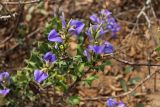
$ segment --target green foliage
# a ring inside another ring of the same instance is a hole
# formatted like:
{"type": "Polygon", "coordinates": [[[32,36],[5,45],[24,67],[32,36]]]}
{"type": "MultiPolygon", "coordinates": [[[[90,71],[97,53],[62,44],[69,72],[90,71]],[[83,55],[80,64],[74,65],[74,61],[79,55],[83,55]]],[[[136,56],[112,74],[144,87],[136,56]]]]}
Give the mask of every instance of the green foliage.
{"type": "Polygon", "coordinates": [[[96,75],[92,75],[90,76],[83,81],[88,85],[91,86],[91,85],[94,80],[98,79],[98,76],[96,75]]]}
{"type": "Polygon", "coordinates": [[[132,84],[137,84],[137,82],[138,82],[142,79],[140,77],[136,76],[132,78],[128,81],[132,84]]]}
{"type": "Polygon", "coordinates": [[[133,71],[133,67],[129,66],[128,66],[126,67],[125,68],[124,73],[127,73],[125,74],[132,72],[133,71]]]}
{"type": "Polygon", "coordinates": [[[137,103],[135,107],[145,107],[144,104],[141,103],[137,103]]]}
{"type": "Polygon", "coordinates": [[[95,69],[97,71],[104,71],[104,67],[107,66],[111,66],[112,65],[111,61],[107,60],[108,61],[104,61],[101,65],[97,66],[93,66],[92,69],[95,69]]]}
{"type": "Polygon", "coordinates": [[[160,47],[158,47],[154,50],[160,53],[160,47]]]}
{"type": "Polygon", "coordinates": [[[121,79],[120,82],[120,84],[122,88],[125,92],[128,91],[128,87],[126,81],[123,79],[121,79]]]}
{"type": "Polygon", "coordinates": [[[76,95],[74,96],[70,96],[67,101],[69,104],[73,106],[79,104],[80,102],[80,97],[76,95]]]}
{"type": "MultiPolygon", "coordinates": [[[[55,94],[65,95],[69,88],[71,83],[78,82],[76,81],[80,79],[78,78],[83,78],[83,82],[90,86],[94,80],[98,79],[98,76],[94,75],[92,75],[86,78],[86,71],[90,72],[85,69],[87,68],[92,71],[93,70],[100,71],[104,71],[104,67],[108,65],[112,65],[111,61],[108,60],[102,61],[102,56],[98,54],[92,53],[94,52],[90,50],[90,52],[92,56],[92,60],[90,61],[89,62],[83,52],[86,48],[85,43],[85,34],[83,31],[77,38],[77,44],[78,42],[77,49],[76,48],[77,54],[74,56],[70,56],[67,50],[69,47],[69,41],[71,36],[74,36],[67,32],[68,28],[64,29],[62,27],[62,23],[60,19],[56,17],[54,17],[46,26],[44,30],[44,35],[45,40],[37,43],[37,46],[31,53],[30,59],[26,60],[27,67],[22,71],[17,71],[16,75],[12,76],[12,84],[8,87],[12,90],[7,98],[7,104],[8,106],[12,106],[14,105],[18,107],[18,106],[28,102],[35,102],[39,99],[38,95],[40,95],[45,92],[47,87],[51,87],[55,94]],[[48,42],[47,37],[51,30],[52,30],[55,29],[58,33],[58,34],[62,35],[63,41],[63,43],[59,42],[48,42]],[[44,79],[46,80],[42,82],[38,82],[35,78],[34,70],[40,70],[44,72],[40,75],[40,74],[37,76],[41,76],[44,74],[48,75],[47,79],[44,79]],[[47,52],[52,52],[56,56],[56,60],[57,61],[49,63],[51,62],[45,60],[44,57],[47,52]],[[101,62],[103,64],[98,65],[97,66],[97,62],[101,62]]],[[[67,102],[72,105],[76,105],[80,103],[80,97],[76,95],[77,96],[72,96],[67,99],[67,102]]],[[[127,91],[127,86],[125,81],[121,79],[121,84],[124,90],[127,91]]],[[[96,33],[96,39],[99,35],[100,31],[96,33]]],[[[21,31],[19,32],[23,33],[24,29],[20,29],[21,31]]],[[[73,28],[75,27],[74,25],[73,28]]]]}
{"type": "Polygon", "coordinates": [[[45,29],[44,32],[45,36],[47,37],[49,32],[53,29],[57,29],[55,30],[60,31],[62,30],[62,25],[61,20],[57,17],[53,17],[51,21],[47,24],[45,29]]]}

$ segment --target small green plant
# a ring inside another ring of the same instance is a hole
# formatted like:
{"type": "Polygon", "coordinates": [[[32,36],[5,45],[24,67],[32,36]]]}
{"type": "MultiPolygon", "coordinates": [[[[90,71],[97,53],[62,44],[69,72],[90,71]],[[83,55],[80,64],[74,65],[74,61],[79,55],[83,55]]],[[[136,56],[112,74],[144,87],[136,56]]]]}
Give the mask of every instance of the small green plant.
{"type": "MultiPolygon", "coordinates": [[[[95,75],[91,75],[90,77],[85,78],[86,73],[93,70],[103,70],[105,65],[110,65],[111,62],[108,60],[104,61],[101,65],[97,66],[96,63],[102,59],[102,55],[107,54],[111,54],[115,52],[113,45],[104,39],[106,34],[108,33],[115,37],[120,28],[120,26],[111,15],[111,13],[107,10],[103,10],[99,12],[99,17],[95,14],[90,17],[91,23],[87,22],[89,21],[83,22],[81,20],[77,20],[72,19],[67,22],[63,15],[59,18],[55,16],[52,20],[44,30],[44,34],[46,39],[42,42],[38,42],[38,46],[36,49],[32,50],[32,54],[29,60],[26,60],[28,66],[22,71],[17,71],[17,74],[11,76],[6,72],[1,73],[0,76],[1,76],[0,81],[2,81],[1,86],[0,94],[4,96],[4,100],[6,101],[6,105],[11,107],[16,106],[16,107],[24,105],[34,101],[34,105],[39,104],[35,101],[41,100],[40,95],[45,93],[50,87],[54,94],[62,97],[66,95],[70,90],[78,81],[82,81],[82,78],[84,78],[83,80],[86,84],[91,85],[94,80],[99,78],[95,75]],[[76,38],[76,42],[77,46],[75,52],[76,50],[76,55],[70,55],[71,50],[67,50],[72,46],[70,44],[71,38],[76,38]],[[86,43],[87,39],[89,41],[86,43]],[[7,82],[2,82],[5,80],[7,82]],[[85,69],[88,68],[88,70],[85,69]]],[[[76,95],[68,96],[67,101],[72,105],[80,103],[80,98],[76,95]]],[[[128,70],[125,71],[129,73],[130,67],[128,72],[128,70]]],[[[121,83],[124,84],[123,80],[121,83]]],[[[56,100],[54,103],[56,104],[56,100]]]]}

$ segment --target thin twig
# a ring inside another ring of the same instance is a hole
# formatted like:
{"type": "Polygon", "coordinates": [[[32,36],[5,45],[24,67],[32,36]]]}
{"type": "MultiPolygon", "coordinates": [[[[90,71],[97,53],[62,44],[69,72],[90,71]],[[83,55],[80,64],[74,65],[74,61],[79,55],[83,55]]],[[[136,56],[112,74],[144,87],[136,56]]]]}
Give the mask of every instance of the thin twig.
{"type": "Polygon", "coordinates": [[[42,27],[40,27],[38,28],[29,34],[27,35],[25,39],[29,39],[30,38],[34,35],[41,30],[42,30],[42,27]]]}
{"type": "MultiPolygon", "coordinates": [[[[139,26],[139,23],[138,25],[140,18],[140,17],[144,16],[144,17],[146,20],[148,25],[148,29],[152,28],[151,27],[151,21],[147,15],[145,11],[146,9],[150,9],[152,11],[154,18],[155,16],[155,15],[153,11],[155,10],[152,9],[151,0],[147,0],[145,3],[145,4],[142,8],[138,15],[137,15],[135,24],[133,28],[129,34],[127,36],[129,37],[133,35],[133,34],[139,26]]],[[[131,38],[128,38],[127,42],[128,40],[128,44],[129,42],[130,44],[131,38]]]]}
{"type": "Polygon", "coordinates": [[[114,55],[110,55],[111,57],[112,58],[117,61],[128,65],[135,66],[160,66],[160,64],[155,64],[149,63],[151,64],[145,63],[139,63],[131,62],[121,59],[116,58],[114,55]]]}
{"type": "MultiPolygon", "coordinates": [[[[6,51],[2,53],[0,53],[0,57],[4,57],[8,55],[10,53],[21,44],[16,43],[18,44],[15,45],[11,47],[13,48],[6,50],[8,51],[6,51]]],[[[37,28],[37,29],[26,36],[23,41],[24,42],[28,39],[32,37],[34,35],[41,30],[43,29],[40,27],[41,28],[37,28]]]]}
{"type": "Polygon", "coordinates": [[[0,16],[0,20],[6,20],[13,17],[16,17],[17,13],[13,13],[12,15],[0,16]]]}
{"type": "MultiPolygon", "coordinates": [[[[39,0],[31,0],[33,1],[21,2],[20,3],[20,4],[24,4],[22,5],[28,4],[39,3],[41,1],[39,0]]],[[[19,5],[19,3],[20,2],[1,2],[5,5],[19,5]]]]}
{"type": "Polygon", "coordinates": [[[6,39],[0,42],[0,45],[4,44],[5,42],[11,39],[14,35],[19,25],[19,23],[23,13],[23,5],[19,4],[18,12],[19,10],[18,14],[19,13],[17,20],[16,19],[16,23],[15,26],[10,35],[11,36],[6,37],[6,39]]]}
{"type": "Polygon", "coordinates": [[[10,18],[14,18],[16,15],[16,13],[14,13],[12,14],[9,10],[8,8],[7,10],[7,8],[1,1],[0,4],[4,9],[5,10],[6,10],[9,15],[4,16],[6,15],[0,16],[0,20],[3,20],[1,19],[5,20],[10,18]]]}
{"type": "Polygon", "coordinates": [[[154,82],[154,93],[156,90],[156,85],[157,81],[156,83],[157,76],[157,73],[155,73],[154,82]]]}

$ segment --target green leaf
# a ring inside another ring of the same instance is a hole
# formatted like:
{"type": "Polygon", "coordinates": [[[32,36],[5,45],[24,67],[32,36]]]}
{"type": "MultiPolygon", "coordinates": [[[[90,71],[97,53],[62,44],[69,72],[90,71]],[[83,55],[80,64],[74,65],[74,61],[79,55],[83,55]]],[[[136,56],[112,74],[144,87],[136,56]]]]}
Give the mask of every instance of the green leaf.
{"type": "Polygon", "coordinates": [[[155,50],[155,51],[160,52],[160,47],[157,47],[155,50]]]}
{"type": "Polygon", "coordinates": [[[31,57],[28,62],[28,66],[29,68],[38,69],[41,67],[42,67],[43,64],[42,59],[40,56],[41,55],[37,52],[33,51],[31,57]]]}
{"type": "Polygon", "coordinates": [[[78,44],[84,45],[83,44],[84,40],[84,36],[83,35],[85,34],[81,34],[78,38],[78,44]]]}
{"type": "Polygon", "coordinates": [[[135,107],[145,107],[144,104],[139,103],[137,104],[136,105],[135,107]]]}
{"type": "Polygon", "coordinates": [[[99,32],[100,34],[101,30],[98,30],[96,34],[95,39],[96,39],[100,36],[99,32]]]}
{"type": "Polygon", "coordinates": [[[81,47],[84,47],[80,44],[78,44],[77,47],[77,55],[82,55],[83,53],[83,48],[81,47]]]}
{"type": "Polygon", "coordinates": [[[124,71],[126,74],[132,72],[133,71],[133,67],[129,66],[127,66],[126,68],[125,66],[125,71],[124,71]]]}
{"type": "Polygon", "coordinates": [[[127,84],[125,80],[121,79],[120,81],[120,85],[121,83],[122,88],[125,92],[129,90],[128,89],[127,84]]]}
{"type": "Polygon", "coordinates": [[[39,42],[38,44],[39,50],[40,48],[40,53],[45,53],[50,50],[50,49],[48,45],[50,44],[43,42],[39,42]]]}
{"type": "Polygon", "coordinates": [[[36,63],[31,61],[26,62],[28,63],[28,68],[36,68],[36,63]]]}
{"type": "Polygon", "coordinates": [[[66,92],[68,87],[67,86],[65,82],[61,80],[59,81],[58,81],[57,85],[61,87],[62,91],[66,92]]]}
{"type": "Polygon", "coordinates": [[[132,84],[135,84],[141,80],[141,78],[137,76],[132,78],[128,81],[132,84]]]}
{"type": "Polygon", "coordinates": [[[84,82],[90,86],[91,86],[92,82],[97,79],[98,79],[98,76],[96,75],[91,75],[91,76],[85,79],[84,82]]]}
{"type": "Polygon", "coordinates": [[[80,103],[80,97],[77,95],[73,96],[70,96],[67,101],[68,103],[72,105],[76,105],[80,103]]]}
{"type": "Polygon", "coordinates": [[[111,66],[112,64],[113,63],[109,60],[107,60],[106,62],[105,60],[105,65],[111,66]]]}
{"type": "Polygon", "coordinates": [[[81,72],[84,70],[85,64],[86,63],[81,63],[78,68],[78,71],[81,72]]]}
{"type": "Polygon", "coordinates": [[[108,60],[104,62],[100,65],[98,66],[93,66],[92,69],[95,69],[97,71],[102,70],[100,71],[104,71],[104,67],[108,65],[108,66],[112,65],[111,61],[108,60]]]}

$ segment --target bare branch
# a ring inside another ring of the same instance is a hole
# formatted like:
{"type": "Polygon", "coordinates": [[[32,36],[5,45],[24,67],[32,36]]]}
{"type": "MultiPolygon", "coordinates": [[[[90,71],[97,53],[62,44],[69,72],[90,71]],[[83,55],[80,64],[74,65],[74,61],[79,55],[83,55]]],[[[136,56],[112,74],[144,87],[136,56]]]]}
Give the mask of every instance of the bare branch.
{"type": "Polygon", "coordinates": [[[155,64],[149,63],[151,64],[145,63],[139,63],[131,62],[121,59],[116,58],[114,55],[110,55],[111,57],[112,58],[117,61],[128,65],[135,66],[160,66],[160,64],[155,64]]]}
{"type": "Polygon", "coordinates": [[[13,13],[12,15],[0,16],[0,20],[6,20],[13,17],[16,17],[17,13],[13,13]]]}
{"type": "Polygon", "coordinates": [[[5,5],[15,5],[24,4],[28,4],[39,3],[41,1],[39,0],[31,0],[33,1],[21,2],[1,2],[5,5]]]}

